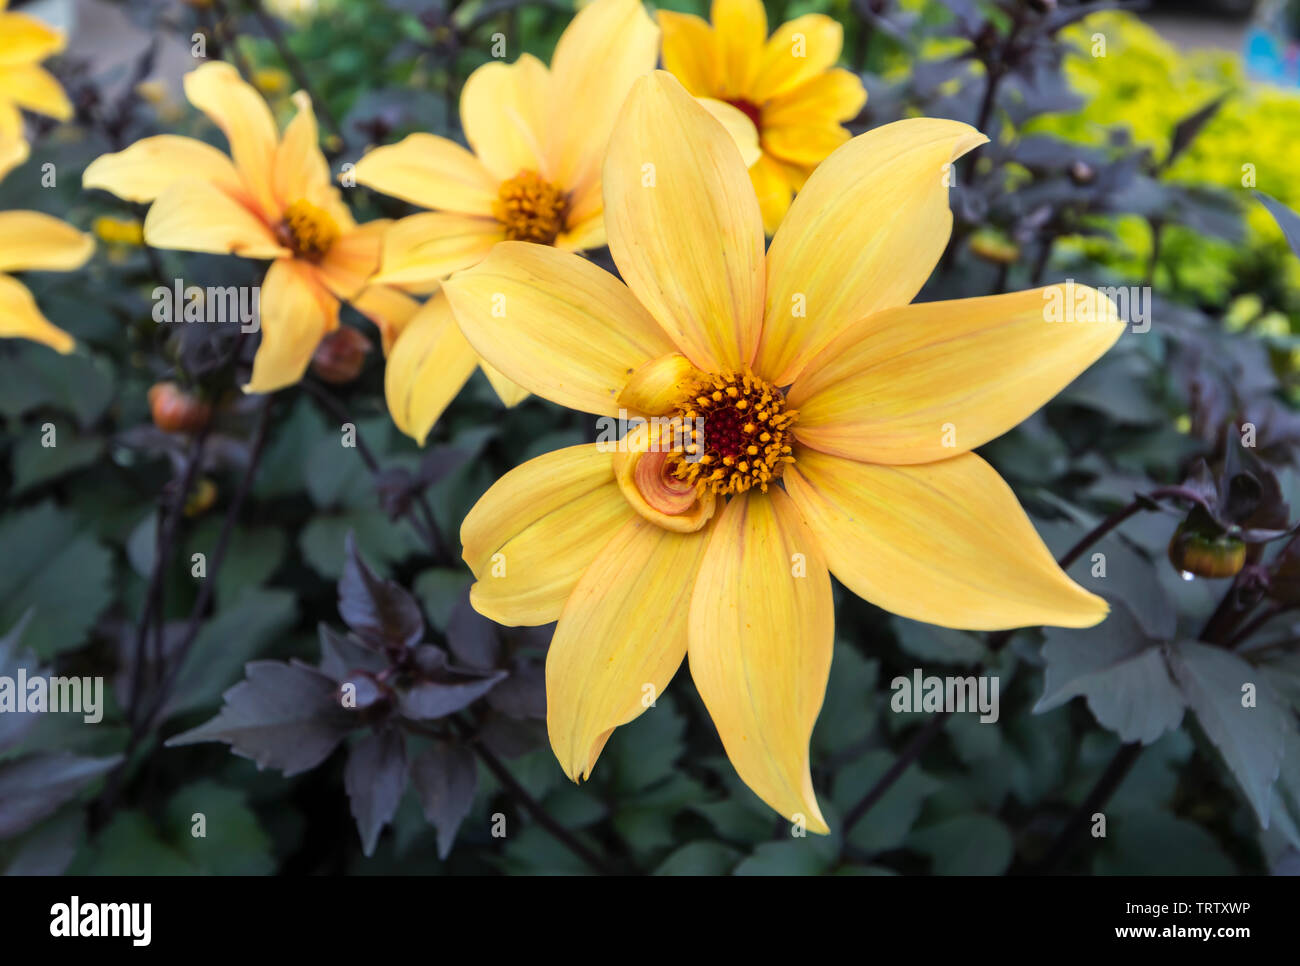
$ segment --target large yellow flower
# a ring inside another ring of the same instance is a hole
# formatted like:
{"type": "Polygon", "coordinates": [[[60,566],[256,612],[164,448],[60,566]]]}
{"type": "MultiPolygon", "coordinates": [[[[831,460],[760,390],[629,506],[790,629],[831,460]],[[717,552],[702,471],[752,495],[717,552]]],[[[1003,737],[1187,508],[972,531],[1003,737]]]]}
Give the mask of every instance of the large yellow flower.
{"type": "Polygon", "coordinates": [[[57,80],[40,66],[40,62],[65,48],[65,35],[41,21],[21,13],[6,11],[7,0],[0,0],[0,178],[28,156],[20,108],[62,120],[72,117],[73,108],[57,80]]]}
{"type": "Polygon", "coordinates": [[[1075,585],[1058,567],[1004,481],[972,449],[1005,432],[1036,410],[1104,352],[1123,331],[1112,303],[1091,289],[1065,287],[911,306],[951,234],[944,167],[986,139],[968,125],[943,120],[911,119],[874,129],[835,151],[810,177],[765,254],[760,208],[741,156],[723,128],[668,74],[659,72],[637,81],[611,138],[603,177],[610,250],[626,284],[578,256],[535,245],[506,243],[444,285],[463,332],[482,357],[524,388],[564,406],[607,417],[629,413],[704,421],[702,438],[674,448],[612,452],[600,443],[558,450],[517,467],[490,488],[464,521],[461,534],[476,610],[505,625],[558,623],[547,659],[548,727],[554,753],[570,778],[587,777],[613,728],[640,715],[688,654],[692,676],[739,776],[780,814],[826,832],[810,782],[808,743],[827,683],[834,634],[830,571],[851,591],[897,614],[941,625],[971,629],[1093,625],[1107,614],[1106,602],[1075,585]],[[1052,312],[1093,321],[1051,322],[1052,312]]]}
{"type": "MultiPolygon", "coordinates": [[[[477,263],[501,240],[521,240],[572,251],[604,245],[600,171],[609,134],[634,79],[654,69],[659,32],[638,0],[595,0],[578,13],[559,38],[550,68],[528,54],[509,65],[497,61],[478,68],[467,78],[460,101],[460,119],[472,152],[441,136],[414,133],[395,145],[377,148],[360,160],[354,172],[357,182],[431,210],[396,221],[386,236],[378,282],[428,292],[450,273],[477,263]]],[[[390,411],[398,428],[421,442],[480,362],[458,331],[444,297],[436,294],[413,320],[389,358],[385,383],[390,411]]],[[[527,394],[487,365],[483,370],[506,405],[517,405],[527,394]]]]}
{"type": "Polygon", "coordinates": [[[39,310],[29,290],[7,273],[27,270],[70,271],[81,267],[93,253],[94,243],[92,238],[60,220],[39,212],[18,210],[0,212],[0,337],[29,339],[46,345],[63,354],[71,352],[75,346],[73,338],[47,320],[39,310]]]}
{"type": "Polygon", "coordinates": [[[366,286],[379,261],[380,244],[387,220],[357,226],[330,180],[327,163],[319,148],[317,124],[309,97],[301,91],[293,97],[298,111],[280,138],[269,105],[228,63],[207,62],[184,77],[186,97],[221,129],[230,145],[231,156],[188,136],[163,135],[142,139],[121,152],[101,156],[84,171],[83,186],[105,189],[130,202],[151,203],[144,225],[144,242],[155,247],[273,260],[260,290],[261,338],[247,392],[267,392],[299,382],[320,340],[339,325],[340,299],[348,300],[382,329],[386,346],[416,306],[403,295],[366,286]]]}
{"type": "Polygon", "coordinates": [[[757,128],[762,154],[749,170],[759,200],[766,232],[772,235],[785,215],[792,198],[818,163],[850,137],[840,123],[856,116],[867,99],[861,80],[850,71],[833,67],[841,55],[843,28],[838,21],[820,14],[806,14],[782,25],[768,38],[766,13],[762,0],[713,0],[711,11],[712,26],[697,16],[660,10],[657,15],[663,34],[663,65],[696,97],[719,99],[741,109],[757,128]]]}

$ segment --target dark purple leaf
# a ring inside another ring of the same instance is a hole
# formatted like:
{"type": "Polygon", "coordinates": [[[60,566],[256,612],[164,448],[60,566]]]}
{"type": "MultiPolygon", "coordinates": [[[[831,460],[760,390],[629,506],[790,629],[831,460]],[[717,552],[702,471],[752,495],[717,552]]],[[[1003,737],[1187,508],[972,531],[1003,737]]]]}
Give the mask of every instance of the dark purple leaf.
{"type": "Polygon", "coordinates": [[[477,769],[474,755],[463,746],[447,742],[437,742],[434,746],[421,753],[412,763],[411,776],[426,818],[437,830],[437,846],[439,858],[444,860],[449,853],[460,825],[471,807],[477,786],[477,769]]]}
{"type": "Polygon", "coordinates": [[[399,694],[399,707],[402,714],[417,721],[439,718],[463,709],[486,693],[505,677],[507,672],[455,667],[447,664],[445,653],[429,644],[420,648],[417,660],[424,678],[399,694]]]}
{"type": "Polygon", "coordinates": [[[215,718],[165,742],[170,747],[209,741],[226,741],[234,753],[254,760],[260,768],[273,767],[288,776],[312,769],[327,757],[355,725],[338,703],[336,682],[320,671],[302,664],[260,660],[245,665],[246,679],[223,693],[224,706],[215,718]]]}
{"type": "Polygon", "coordinates": [[[1294,254],[1300,258],[1300,216],[1288,207],[1275,199],[1261,192],[1256,192],[1256,196],[1271,214],[1283,232],[1294,254]]]}
{"type": "Polygon", "coordinates": [[[368,857],[372,855],[382,828],[392,820],[406,785],[407,769],[404,740],[401,734],[389,729],[366,736],[350,750],[344,778],[353,816],[357,823],[364,854],[368,857]]]}
{"type": "Polygon", "coordinates": [[[389,666],[385,658],[350,635],[340,634],[323,623],[318,627],[322,654],[319,670],[340,684],[357,671],[378,672],[389,666]]]}
{"type": "Polygon", "coordinates": [[[346,543],[346,557],[343,572],[338,584],[340,616],[351,629],[363,639],[378,646],[386,645],[413,646],[419,643],[424,633],[423,619],[417,602],[409,593],[394,582],[380,579],[366,566],[357,549],[353,535],[349,533],[346,543]]]}
{"type": "Polygon", "coordinates": [[[539,663],[528,661],[521,663],[510,672],[508,677],[489,692],[487,702],[495,709],[514,718],[527,718],[546,719],[546,695],[544,666],[539,663]]]}
{"type": "Polygon", "coordinates": [[[446,633],[449,647],[458,659],[468,665],[481,668],[493,668],[499,662],[501,643],[496,624],[474,611],[469,602],[468,588],[461,595],[454,607],[449,619],[446,633]]]}

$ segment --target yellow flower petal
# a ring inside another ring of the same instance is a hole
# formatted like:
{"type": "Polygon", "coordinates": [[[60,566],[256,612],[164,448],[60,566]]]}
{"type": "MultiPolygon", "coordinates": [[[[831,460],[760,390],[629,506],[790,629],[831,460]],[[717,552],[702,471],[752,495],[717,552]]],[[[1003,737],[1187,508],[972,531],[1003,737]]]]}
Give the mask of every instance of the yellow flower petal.
{"type": "Polygon", "coordinates": [[[480,359],[479,365],[494,390],[504,405],[508,408],[512,408],[520,403],[531,394],[527,390],[510,380],[494,367],[480,359]]]}
{"type": "Polygon", "coordinates": [[[0,65],[18,65],[35,63],[64,49],[65,37],[63,33],[35,18],[22,13],[0,12],[0,65]]]}
{"type": "Polygon", "coordinates": [[[778,27],[764,45],[760,65],[752,83],[752,96],[755,103],[761,103],[786,92],[816,77],[835,65],[841,54],[844,29],[839,22],[823,14],[806,14],[778,27]]]}
{"type": "Polygon", "coordinates": [[[562,612],[546,658],[547,726],[552,749],[565,773],[576,782],[589,776],[611,731],[641,715],[666,688],[686,654],[688,605],[699,562],[708,544],[708,529],[694,534],[675,534],[637,517],[626,522],[604,546],[578,582],[562,612]]]}
{"type": "Polygon", "coordinates": [[[794,191],[785,167],[779,161],[764,153],[749,170],[750,178],[759,201],[765,233],[771,236],[777,230],[789,209],[794,191]]]}
{"type": "Polygon", "coordinates": [[[1074,584],[1057,565],[1011,491],[995,470],[972,452],[915,467],[872,465],[797,447],[796,461],[784,474],[785,486],[820,544],[833,573],[851,591],[882,608],[908,618],[952,628],[990,630],[1037,625],[1084,627],[1099,623],[1108,613],[1106,602],[1074,584]]]}
{"type": "Polygon", "coordinates": [[[438,282],[455,272],[479,263],[505,235],[503,226],[493,219],[450,212],[424,212],[401,219],[391,224],[384,238],[381,264],[375,282],[393,285],[426,285],[438,282]]]}
{"type": "Polygon", "coordinates": [[[689,659],[691,674],[735,769],[748,786],[778,813],[816,833],[828,833],[811,783],[808,742],[822,704],[830,669],[834,634],[831,584],[819,547],[784,490],[775,487],[766,494],[749,492],[731,500],[716,522],[691,598],[689,659]]]}
{"type": "Polygon", "coordinates": [[[670,413],[683,394],[686,387],[702,375],[683,355],[675,352],[647,362],[630,375],[618,398],[620,404],[632,412],[645,415],[665,415],[670,413]]]}
{"type": "Polygon", "coordinates": [[[48,321],[39,310],[30,292],[21,283],[6,275],[0,274],[0,338],[19,338],[31,340],[48,346],[63,354],[70,353],[75,347],[75,339],[48,321]]]}
{"type": "Polygon", "coordinates": [[[551,66],[550,144],[548,150],[553,183],[577,195],[600,178],[607,142],[634,80],[654,68],[658,53],[659,31],[639,0],[594,0],[577,13],[557,42],[551,66]]]}
{"type": "Polygon", "coordinates": [[[742,159],[747,168],[752,166],[762,154],[759,142],[758,130],[744,112],[726,102],[708,98],[699,98],[698,101],[715,119],[719,121],[731,136],[741,154],[742,159]]]}
{"type": "Polygon", "coordinates": [[[675,76],[692,95],[699,97],[713,97],[720,91],[720,61],[712,29],[706,21],[695,15],[658,10],[656,14],[662,34],[662,52],[664,68],[675,76]]]}
{"type": "Polygon", "coordinates": [[[300,382],[323,335],[338,328],[339,303],[317,280],[309,265],[290,259],[278,259],[270,266],[260,291],[261,342],[255,356],[250,382],[243,388],[248,393],[266,393],[300,382]]]}
{"type": "Polygon", "coordinates": [[[766,13],[762,0],[713,0],[710,17],[722,66],[721,73],[722,90],[719,95],[725,99],[748,97],[761,64],[767,35],[766,13]]]}
{"type": "Polygon", "coordinates": [[[53,217],[37,211],[0,211],[0,272],[31,270],[69,271],[78,268],[89,259],[95,249],[92,237],[53,217]]]}
{"type": "Polygon", "coordinates": [[[848,70],[834,69],[820,74],[783,93],[764,104],[762,115],[765,126],[781,127],[817,123],[825,121],[839,122],[854,119],[867,101],[866,91],[859,77],[848,70]]]}
{"type": "Polygon", "coordinates": [[[47,71],[34,64],[13,66],[0,66],[0,90],[5,98],[28,110],[60,120],[69,120],[75,111],[58,81],[47,71]]]}
{"type": "Polygon", "coordinates": [[[422,445],[435,423],[471,376],[480,360],[456,326],[447,297],[439,291],[419,310],[405,327],[388,357],[385,374],[385,393],[390,414],[399,429],[422,445]]]}
{"type": "Polygon", "coordinates": [[[16,105],[11,102],[4,96],[0,95],[0,138],[7,140],[23,140],[24,132],[24,125],[22,116],[16,105]]]}
{"type": "Polygon", "coordinates": [[[367,284],[378,268],[382,243],[392,223],[386,219],[379,219],[348,230],[337,239],[316,265],[317,273],[324,285],[338,298],[348,300],[356,296],[367,284]]]}
{"type": "Polygon", "coordinates": [[[419,302],[396,289],[387,286],[370,284],[351,300],[352,306],[380,329],[383,351],[386,356],[390,353],[397,338],[409,323],[421,306],[419,302]]]}
{"type": "Polygon", "coordinates": [[[296,201],[316,197],[330,182],[328,165],[319,145],[318,127],[310,96],[306,92],[300,91],[292,96],[298,112],[287,126],[283,138],[276,148],[272,178],[272,187],[279,206],[284,209],[296,201]]]}
{"type": "Polygon", "coordinates": [[[497,198],[499,183],[474,155],[459,145],[443,137],[422,133],[410,135],[397,144],[373,149],[358,162],[352,172],[357,183],[424,208],[491,217],[493,204],[497,198]]]}
{"type": "Polygon", "coordinates": [[[234,197],[244,191],[241,179],[229,157],[210,145],[192,138],[174,135],[159,135],[139,140],[122,151],[103,155],[95,159],[86,169],[82,177],[83,187],[105,190],[124,200],[139,203],[153,202],[165,189],[180,180],[209,181],[234,197]]]}
{"type": "Polygon", "coordinates": [[[444,285],[462,331],[482,357],[507,377],[529,391],[564,406],[589,413],[618,415],[617,396],[633,371],[643,363],[672,351],[673,345],[626,288],[611,275],[583,258],[544,246],[519,242],[502,242],[477,266],[456,275],[444,285]]]}
{"type": "Polygon", "coordinates": [[[544,624],[557,619],[579,578],[612,535],[634,515],[619,492],[611,466],[612,455],[590,444],[560,449],[535,458],[507,473],[484,494],[465,518],[460,531],[464,558],[477,579],[470,596],[475,608],[492,619],[511,626],[544,624]]]}
{"type": "Polygon", "coordinates": [[[551,101],[550,76],[545,65],[531,55],[525,54],[512,65],[492,61],[474,70],[465,82],[460,101],[460,115],[467,139],[485,168],[499,180],[506,180],[525,170],[536,172],[549,181],[549,172],[545,154],[546,120],[551,101]]]}
{"type": "Polygon", "coordinates": [[[847,141],[851,136],[847,129],[834,122],[826,121],[819,123],[806,123],[784,126],[764,126],[762,142],[765,152],[786,163],[812,167],[819,163],[847,141]]]}
{"type": "Polygon", "coordinates": [[[280,244],[265,222],[208,181],[179,181],[164,190],[151,206],[144,223],[145,242],[151,246],[176,250],[238,255],[249,258],[274,258],[288,256],[291,252],[280,244]]]}
{"type": "Polygon", "coordinates": [[[1113,344],[1124,328],[1110,299],[1085,286],[1073,284],[989,297],[915,304],[882,311],[847,330],[809,363],[791,390],[789,404],[801,412],[794,432],[800,442],[825,452],[871,463],[912,464],[939,461],[977,447],[1011,429],[1050,400],[1113,344]],[[1084,299],[1073,321],[1047,322],[1050,306],[1075,305],[1074,299],[1084,299]]]}
{"type": "Polygon", "coordinates": [[[611,140],[605,166],[605,221],[612,256],[629,287],[687,357],[703,370],[741,369],[752,361],[762,323],[764,280],[764,236],[758,203],[740,152],[726,130],[668,73],[659,71],[636,82],[611,140]]]}
{"type": "Polygon", "coordinates": [[[796,197],[769,249],[767,307],[763,338],[754,369],[766,379],[780,385],[792,383],[808,360],[844,329],[877,310],[909,303],[925,282],[949,240],[952,217],[948,206],[947,165],[987,139],[970,126],[953,121],[918,118],[886,124],[851,140],[820,164],[796,197]]]}
{"type": "Polygon", "coordinates": [[[248,190],[267,218],[278,214],[272,188],[272,175],[278,140],[278,133],[269,107],[254,87],[242,80],[234,67],[222,61],[208,61],[183,77],[183,85],[188,100],[211,119],[221,130],[229,143],[231,156],[248,190]]]}

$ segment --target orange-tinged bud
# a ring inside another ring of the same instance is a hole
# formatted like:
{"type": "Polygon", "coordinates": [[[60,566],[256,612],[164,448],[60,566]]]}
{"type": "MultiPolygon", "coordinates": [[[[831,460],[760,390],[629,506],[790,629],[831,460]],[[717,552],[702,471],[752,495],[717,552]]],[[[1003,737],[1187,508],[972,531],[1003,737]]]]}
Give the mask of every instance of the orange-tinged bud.
{"type": "Polygon", "coordinates": [[[149,388],[148,395],[152,417],[156,426],[166,432],[199,432],[208,425],[212,414],[212,406],[195,395],[184,390],[173,382],[160,382],[149,388]]]}
{"type": "Polygon", "coordinates": [[[323,381],[334,384],[344,384],[352,381],[359,375],[372,348],[370,340],[358,330],[349,326],[343,326],[326,336],[316,349],[311,366],[313,373],[323,381]]]}
{"type": "Polygon", "coordinates": [[[1246,544],[1240,539],[1229,534],[1207,535],[1191,529],[1184,523],[1179,526],[1171,539],[1168,550],[1169,560],[1181,573],[1210,578],[1222,578],[1233,577],[1241,571],[1246,559],[1246,544]]]}

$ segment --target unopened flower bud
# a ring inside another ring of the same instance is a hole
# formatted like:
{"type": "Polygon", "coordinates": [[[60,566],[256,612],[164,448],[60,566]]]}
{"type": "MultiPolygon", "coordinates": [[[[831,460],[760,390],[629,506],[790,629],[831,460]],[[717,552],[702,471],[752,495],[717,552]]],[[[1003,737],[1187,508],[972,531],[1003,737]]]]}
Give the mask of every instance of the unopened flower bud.
{"type": "Polygon", "coordinates": [[[1246,544],[1239,538],[1229,534],[1209,535],[1190,528],[1186,522],[1179,525],[1170,542],[1168,550],[1169,558],[1174,567],[1182,573],[1209,578],[1222,578],[1233,577],[1241,571],[1246,559],[1246,544]]]}
{"type": "Polygon", "coordinates": [[[182,389],[173,382],[159,382],[149,389],[148,396],[152,417],[156,426],[166,432],[199,432],[208,425],[212,414],[212,406],[195,395],[182,389]]]}
{"type": "Polygon", "coordinates": [[[356,379],[364,367],[366,358],[372,347],[370,340],[358,330],[349,326],[343,326],[325,337],[316,349],[311,366],[313,373],[323,381],[334,384],[344,384],[356,379]]]}

